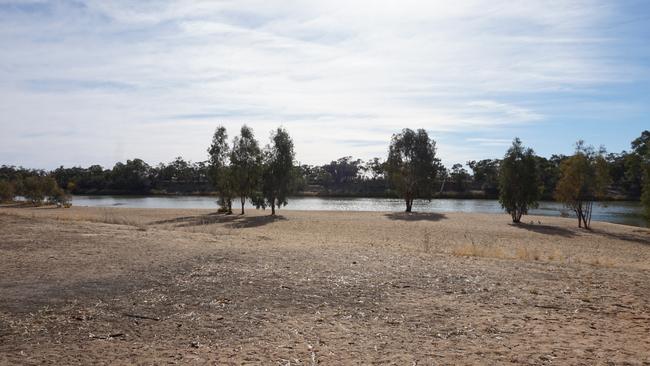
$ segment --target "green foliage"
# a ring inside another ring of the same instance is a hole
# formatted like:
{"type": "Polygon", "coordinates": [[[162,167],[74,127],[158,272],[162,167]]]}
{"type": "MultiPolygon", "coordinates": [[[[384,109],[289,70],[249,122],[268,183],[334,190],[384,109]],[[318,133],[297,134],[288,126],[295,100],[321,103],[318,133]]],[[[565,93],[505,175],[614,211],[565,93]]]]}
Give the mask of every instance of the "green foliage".
{"type": "Polygon", "coordinates": [[[53,188],[49,194],[49,201],[61,207],[66,207],[66,208],[71,206],[71,202],[69,194],[67,193],[61,188],[58,185],[53,188]]]}
{"type": "Polygon", "coordinates": [[[536,158],[532,149],[523,147],[520,139],[516,138],[502,160],[499,175],[499,201],[508,214],[510,214],[513,222],[518,223],[520,222],[522,215],[528,214],[528,209],[537,207],[538,201],[541,197],[542,188],[536,158]]]}
{"type": "Polygon", "coordinates": [[[605,156],[604,150],[597,152],[591,147],[585,146],[583,142],[579,141],[576,145],[576,151],[574,155],[566,159],[561,165],[561,177],[556,187],[555,196],[557,200],[563,203],[575,212],[578,218],[579,227],[583,226],[588,229],[590,226],[593,201],[603,198],[611,181],[605,156]]]}
{"type": "Polygon", "coordinates": [[[458,192],[465,192],[467,188],[467,183],[471,178],[471,177],[467,170],[463,166],[463,165],[458,163],[453,165],[449,175],[454,186],[458,192]]]}
{"type": "Polygon", "coordinates": [[[632,141],[631,146],[634,151],[638,156],[645,157],[649,156],[650,152],[650,131],[646,130],[642,132],[640,137],[632,141]]]}
{"type": "Polygon", "coordinates": [[[322,171],[325,178],[323,184],[329,189],[333,187],[338,187],[355,183],[359,177],[362,170],[362,161],[359,159],[354,160],[351,156],[347,156],[322,166],[322,171]]]}
{"type": "Polygon", "coordinates": [[[642,204],[644,208],[645,214],[647,219],[650,221],[650,162],[646,167],[645,179],[644,182],[643,191],[641,199],[642,204]]]}
{"type": "Polygon", "coordinates": [[[499,182],[499,171],[500,161],[496,159],[486,159],[478,161],[469,161],[467,164],[473,172],[473,180],[475,184],[479,184],[483,191],[489,194],[498,192],[499,182]]]}
{"type": "Polygon", "coordinates": [[[371,180],[382,180],[385,178],[386,168],[386,163],[381,161],[382,160],[376,157],[365,163],[365,170],[368,174],[371,180]]]}
{"type": "Polygon", "coordinates": [[[132,159],[134,160],[129,160],[125,163],[118,162],[113,168],[111,174],[111,188],[118,190],[123,190],[136,193],[145,194],[149,192],[153,185],[152,178],[153,172],[151,167],[141,159],[132,159]]]}
{"type": "Polygon", "coordinates": [[[635,139],[632,143],[632,147],[634,151],[640,158],[644,172],[643,187],[641,201],[647,218],[650,222],[650,131],[645,130],[639,138],[635,139]]]}
{"type": "Polygon", "coordinates": [[[23,190],[22,195],[30,202],[35,206],[39,206],[42,204],[45,197],[45,188],[42,182],[42,177],[38,176],[32,176],[26,178],[23,183],[23,190]]]}
{"type": "Polygon", "coordinates": [[[54,178],[49,176],[40,176],[36,175],[25,178],[23,183],[22,194],[29,202],[36,206],[40,206],[42,204],[46,197],[48,197],[50,202],[55,202],[54,199],[64,194],[54,178]]]}
{"type": "Polygon", "coordinates": [[[272,211],[271,215],[275,215],[275,208],[285,206],[288,202],[288,195],[292,192],[296,180],[295,178],[294,161],[295,155],[292,141],[287,131],[281,128],[279,128],[271,134],[271,145],[267,146],[263,153],[261,195],[256,196],[252,199],[257,208],[263,208],[270,206],[272,211]]]}
{"type": "Polygon", "coordinates": [[[12,202],[15,197],[15,188],[13,183],[6,180],[0,180],[0,202],[12,202]]]}
{"type": "Polygon", "coordinates": [[[230,175],[233,181],[235,191],[240,198],[241,202],[241,213],[244,214],[244,206],[247,198],[252,197],[258,187],[261,174],[261,151],[257,141],[254,137],[253,130],[245,125],[241,127],[240,136],[235,137],[230,155],[230,175]]]}
{"type": "Polygon", "coordinates": [[[406,212],[411,212],[414,198],[432,199],[434,191],[434,183],[439,165],[439,161],[435,158],[435,141],[431,140],[424,129],[420,129],[415,132],[410,129],[404,129],[401,133],[393,135],[390,146],[387,162],[387,170],[389,181],[406,202],[406,212]]]}
{"type": "Polygon", "coordinates": [[[230,168],[228,165],[231,151],[227,141],[228,137],[225,127],[219,126],[214,133],[211,146],[208,148],[209,160],[208,174],[219,195],[218,202],[222,211],[232,215],[232,201],[235,194],[235,187],[230,168]]]}

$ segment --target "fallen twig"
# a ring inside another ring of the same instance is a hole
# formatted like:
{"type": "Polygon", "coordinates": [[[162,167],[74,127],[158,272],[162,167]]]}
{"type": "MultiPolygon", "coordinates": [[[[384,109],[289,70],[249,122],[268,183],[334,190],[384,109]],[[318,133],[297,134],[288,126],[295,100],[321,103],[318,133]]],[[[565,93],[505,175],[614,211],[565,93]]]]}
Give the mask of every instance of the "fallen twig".
{"type": "Polygon", "coordinates": [[[127,317],[135,318],[140,319],[151,320],[155,321],[159,321],[162,320],[158,317],[152,317],[141,315],[136,314],[124,313],[123,315],[127,317]]]}
{"type": "Polygon", "coordinates": [[[124,337],[125,335],[126,334],[119,332],[121,333],[116,333],[110,334],[107,336],[97,336],[93,334],[90,335],[90,338],[97,339],[105,340],[108,339],[120,337],[124,337]]]}

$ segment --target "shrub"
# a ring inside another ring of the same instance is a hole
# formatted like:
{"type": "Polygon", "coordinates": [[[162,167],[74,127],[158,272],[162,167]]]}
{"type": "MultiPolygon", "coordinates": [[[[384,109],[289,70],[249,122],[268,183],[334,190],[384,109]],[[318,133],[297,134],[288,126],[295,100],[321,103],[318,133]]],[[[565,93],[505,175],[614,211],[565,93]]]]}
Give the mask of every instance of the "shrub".
{"type": "Polygon", "coordinates": [[[8,202],[13,201],[13,200],[15,196],[15,189],[14,184],[8,181],[4,180],[0,181],[0,202],[8,202]]]}
{"type": "Polygon", "coordinates": [[[57,204],[57,206],[61,207],[65,207],[67,208],[71,206],[70,197],[64,190],[57,186],[56,186],[48,196],[48,200],[53,203],[57,204]]]}

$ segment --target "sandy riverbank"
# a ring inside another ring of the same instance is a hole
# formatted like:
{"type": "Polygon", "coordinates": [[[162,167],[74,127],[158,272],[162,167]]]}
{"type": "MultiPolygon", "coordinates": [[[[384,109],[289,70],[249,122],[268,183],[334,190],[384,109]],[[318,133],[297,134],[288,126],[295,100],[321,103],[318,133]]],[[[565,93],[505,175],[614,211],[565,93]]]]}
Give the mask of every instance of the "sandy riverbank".
{"type": "Polygon", "coordinates": [[[223,363],[305,364],[378,363],[416,364],[447,363],[590,364],[607,362],[640,364],[650,361],[650,230],[596,222],[591,232],[578,229],[574,220],[545,217],[526,217],[524,225],[510,225],[508,215],[470,214],[414,214],[367,212],[311,212],[283,211],[275,219],[252,209],[247,215],[222,216],[203,210],[161,210],[75,207],[68,209],[0,208],[0,294],[0,363],[157,363],[219,360],[223,363]]]}

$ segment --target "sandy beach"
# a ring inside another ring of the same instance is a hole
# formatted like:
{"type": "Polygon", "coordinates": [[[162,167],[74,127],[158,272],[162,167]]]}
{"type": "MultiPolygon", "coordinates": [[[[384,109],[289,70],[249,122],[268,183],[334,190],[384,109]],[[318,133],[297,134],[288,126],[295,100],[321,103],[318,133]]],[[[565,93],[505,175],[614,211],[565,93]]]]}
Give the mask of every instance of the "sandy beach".
{"type": "Polygon", "coordinates": [[[575,219],[526,216],[522,225],[511,225],[508,215],[446,213],[328,212],[280,210],[276,218],[250,208],[245,216],[226,216],[207,210],[96,208],[73,207],[69,209],[0,207],[0,364],[183,364],[187,363],[293,365],[388,364],[410,365],[449,364],[650,364],[650,230],[594,221],[592,231],[579,230],[575,219]]]}

